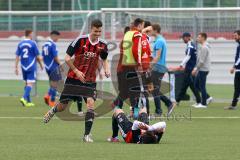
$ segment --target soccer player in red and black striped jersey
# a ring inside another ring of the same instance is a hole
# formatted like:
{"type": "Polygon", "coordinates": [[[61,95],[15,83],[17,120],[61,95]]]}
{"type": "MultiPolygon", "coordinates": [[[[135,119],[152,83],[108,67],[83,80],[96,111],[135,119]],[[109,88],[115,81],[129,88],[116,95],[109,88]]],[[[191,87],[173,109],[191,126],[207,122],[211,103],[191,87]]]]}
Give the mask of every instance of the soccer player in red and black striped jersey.
{"type": "Polygon", "coordinates": [[[67,50],[65,58],[66,64],[70,67],[64,87],[60,97],[60,102],[55,107],[48,111],[44,117],[44,122],[48,123],[55,113],[63,111],[68,105],[69,101],[73,101],[79,98],[79,97],[83,97],[87,105],[87,111],[85,117],[85,131],[83,139],[84,142],[93,142],[92,138],[90,137],[90,133],[92,126],[94,118],[94,105],[96,98],[96,72],[98,68],[99,58],[101,58],[103,62],[103,67],[105,72],[105,76],[108,77],[110,76],[110,72],[107,59],[108,51],[106,42],[100,39],[102,28],[102,22],[99,20],[93,20],[91,24],[91,30],[90,34],[81,36],[75,39],[69,46],[67,50]],[[76,56],[74,60],[71,59],[72,56],[76,56]]]}

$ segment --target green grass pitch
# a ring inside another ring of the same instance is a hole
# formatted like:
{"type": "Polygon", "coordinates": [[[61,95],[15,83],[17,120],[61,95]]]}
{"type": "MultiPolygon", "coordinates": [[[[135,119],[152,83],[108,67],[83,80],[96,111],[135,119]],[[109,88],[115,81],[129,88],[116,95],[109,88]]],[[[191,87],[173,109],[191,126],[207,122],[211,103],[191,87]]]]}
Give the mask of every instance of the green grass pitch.
{"type": "MultiPolygon", "coordinates": [[[[43,124],[41,118],[49,108],[44,103],[42,97],[47,88],[46,82],[40,82],[44,84],[39,89],[40,93],[38,97],[34,97],[33,100],[36,103],[36,107],[28,108],[21,107],[19,100],[20,97],[0,97],[0,159],[9,160],[86,160],[90,159],[103,160],[111,160],[116,159],[129,160],[127,159],[136,160],[222,160],[238,160],[240,156],[239,148],[240,144],[240,114],[239,109],[235,111],[226,111],[222,108],[230,103],[213,103],[206,109],[191,109],[191,120],[189,119],[191,102],[184,102],[174,111],[175,118],[170,118],[167,122],[167,129],[165,134],[162,139],[161,143],[156,145],[148,145],[126,144],[122,142],[117,144],[113,144],[106,141],[107,137],[111,136],[111,119],[107,118],[95,120],[92,132],[94,140],[94,144],[86,144],[81,141],[84,127],[84,122],[68,122],[60,120],[56,118],[52,120],[49,124],[43,124]],[[188,118],[177,118],[175,117],[184,115],[188,118]]],[[[230,98],[232,95],[232,86],[209,86],[209,93],[220,99],[225,97],[230,98]]],[[[0,81],[0,86],[5,86],[10,83],[0,81]]],[[[7,89],[1,88],[1,93],[7,93],[7,89]]],[[[19,94],[22,88],[15,88],[19,94]]],[[[150,106],[154,108],[152,101],[150,106]]],[[[73,106],[73,112],[77,108],[73,106]]],[[[152,120],[150,123],[156,122],[156,120],[152,120]]],[[[10,89],[15,90],[13,85],[10,89]]],[[[167,108],[162,105],[163,109],[167,108]]],[[[127,111],[129,107],[125,107],[127,111]]],[[[110,116],[110,113],[105,116],[110,116]]]]}

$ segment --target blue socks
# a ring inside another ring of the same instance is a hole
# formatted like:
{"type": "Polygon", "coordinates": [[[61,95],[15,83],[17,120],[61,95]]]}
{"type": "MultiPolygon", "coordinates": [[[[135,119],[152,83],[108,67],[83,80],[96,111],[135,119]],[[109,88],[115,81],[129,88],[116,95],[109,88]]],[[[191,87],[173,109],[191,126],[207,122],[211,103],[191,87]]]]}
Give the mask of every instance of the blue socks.
{"type": "Polygon", "coordinates": [[[57,92],[55,88],[51,88],[52,92],[51,99],[51,101],[55,101],[56,95],[57,92]]]}
{"type": "Polygon", "coordinates": [[[51,87],[52,88],[49,88],[48,94],[50,95],[51,101],[55,101],[56,93],[57,92],[56,89],[51,87]]]}
{"type": "Polygon", "coordinates": [[[48,91],[48,95],[51,96],[51,88],[49,88],[48,91]]]}
{"type": "Polygon", "coordinates": [[[23,98],[29,102],[31,102],[30,94],[32,87],[30,86],[25,86],[24,91],[24,93],[23,98]]]}

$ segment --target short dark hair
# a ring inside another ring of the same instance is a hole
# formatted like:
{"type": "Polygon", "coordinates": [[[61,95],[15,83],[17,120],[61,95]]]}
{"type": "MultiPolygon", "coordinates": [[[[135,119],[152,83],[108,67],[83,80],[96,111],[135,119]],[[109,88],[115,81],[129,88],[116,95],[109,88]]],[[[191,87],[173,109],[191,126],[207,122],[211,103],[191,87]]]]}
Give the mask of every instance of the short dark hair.
{"type": "Polygon", "coordinates": [[[124,34],[130,30],[130,27],[128,26],[127,25],[124,29],[124,34]]]}
{"type": "Polygon", "coordinates": [[[49,34],[52,35],[60,35],[60,32],[55,30],[54,30],[49,34]]]}
{"type": "Polygon", "coordinates": [[[207,38],[207,33],[203,32],[200,32],[198,35],[202,36],[206,41],[207,38]]]}
{"type": "Polygon", "coordinates": [[[91,28],[95,27],[98,28],[102,27],[102,23],[101,20],[97,19],[96,19],[92,21],[91,24],[91,28]]]}
{"type": "Polygon", "coordinates": [[[240,35],[240,30],[235,30],[234,33],[238,33],[236,34],[240,35]]]}
{"type": "Polygon", "coordinates": [[[152,26],[153,30],[159,32],[157,33],[161,33],[161,28],[159,24],[153,24],[152,26]]]}
{"type": "Polygon", "coordinates": [[[154,144],[158,143],[157,140],[156,136],[155,136],[154,132],[150,131],[146,131],[141,137],[140,142],[143,144],[154,144]]]}
{"type": "Polygon", "coordinates": [[[144,28],[149,27],[147,26],[151,26],[151,22],[149,21],[144,21],[144,28]]]}
{"type": "Polygon", "coordinates": [[[136,18],[133,23],[134,26],[136,27],[144,22],[144,20],[140,18],[136,18]]]}
{"type": "Polygon", "coordinates": [[[182,38],[189,37],[191,37],[191,34],[189,32],[185,32],[182,34],[182,38]]]}
{"type": "Polygon", "coordinates": [[[28,29],[26,30],[25,31],[25,35],[26,37],[30,35],[33,31],[29,29],[28,29]]]}

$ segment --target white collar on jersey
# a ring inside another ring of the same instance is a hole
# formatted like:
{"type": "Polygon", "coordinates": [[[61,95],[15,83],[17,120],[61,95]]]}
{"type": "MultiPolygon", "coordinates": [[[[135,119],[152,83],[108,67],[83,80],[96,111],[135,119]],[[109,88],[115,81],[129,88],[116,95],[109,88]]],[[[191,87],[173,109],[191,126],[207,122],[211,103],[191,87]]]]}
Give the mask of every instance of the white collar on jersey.
{"type": "Polygon", "coordinates": [[[48,41],[54,42],[49,36],[48,41]]]}
{"type": "Polygon", "coordinates": [[[190,39],[187,44],[187,48],[190,48],[188,47],[193,48],[192,43],[192,41],[190,39]]]}
{"type": "Polygon", "coordinates": [[[26,40],[30,40],[32,39],[26,38],[23,39],[26,40]]]}
{"type": "Polygon", "coordinates": [[[53,43],[54,44],[56,44],[49,36],[48,41],[49,41],[53,43]]]}
{"type": "Polygon", "coordinates": [[[90,35],[88,33],[87,37],[88,35],[89,43],[90,41],[91,45],[95,45],[99,43],[99,37],[98,40],[94,43],[92,42],[90,38],[90,35]]]}

